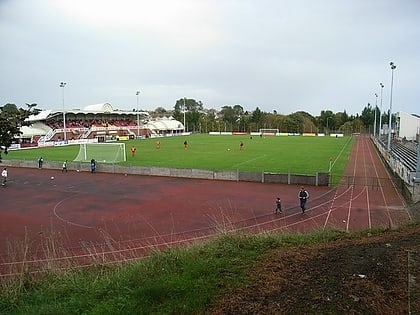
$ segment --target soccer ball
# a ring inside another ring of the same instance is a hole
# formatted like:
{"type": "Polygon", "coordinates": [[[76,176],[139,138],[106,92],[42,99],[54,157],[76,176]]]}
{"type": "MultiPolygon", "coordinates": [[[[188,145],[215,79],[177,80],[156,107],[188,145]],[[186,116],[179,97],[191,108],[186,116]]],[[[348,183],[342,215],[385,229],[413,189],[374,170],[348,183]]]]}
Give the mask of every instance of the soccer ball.
{"type": "Polygon", "coordinates": [[[232,149],[229,148],[226,150],[230,151],[232,149]]]}
{"type": "Polygon", "coordinates": [[[77,168],[77,172],[80,172],[79,168],[78,170],[77,168]]]}
{"type": "Polygon", "coordinates": [[[51,176],[51,180],[54,180],[54,176],[51,176]]]}

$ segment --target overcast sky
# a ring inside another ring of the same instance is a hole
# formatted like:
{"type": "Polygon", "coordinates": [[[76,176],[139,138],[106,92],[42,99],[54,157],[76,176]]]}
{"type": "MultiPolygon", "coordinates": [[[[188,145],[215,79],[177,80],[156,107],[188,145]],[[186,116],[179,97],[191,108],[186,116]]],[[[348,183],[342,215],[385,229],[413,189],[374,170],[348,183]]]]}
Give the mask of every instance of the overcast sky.
{"type": "Polygon", "coordinates": [[[395,63],[392,112],[401,111],[420,114],[420,0],[290,0],[117,0],[0,0],[0,104],[13,103],[20,107],[33,102],[41,109],[63,109],[63,91],[65,109],[82,108],[87,105],[109,102],[116,109],[137,109],[136,91],[141,91],[138,98],[139,109],[152,110],[158,107],[173,109],[176,100],[185,97],[201,101],[205,108],[219,109],[225,105],[240,105],[246,110],[252,111],[257,107],[264,111],[286,114],[301,110],[316,116],[323,110],[345,111],[349,114],[361,113],[367,103],[375,104],[375,93],[380,94],[379,82],[383,82],[383,111],[389,110],[391,77],[390,60],[395,63]],[[67,83],[64,89],[59,87],[61,80],[67,83]]]}

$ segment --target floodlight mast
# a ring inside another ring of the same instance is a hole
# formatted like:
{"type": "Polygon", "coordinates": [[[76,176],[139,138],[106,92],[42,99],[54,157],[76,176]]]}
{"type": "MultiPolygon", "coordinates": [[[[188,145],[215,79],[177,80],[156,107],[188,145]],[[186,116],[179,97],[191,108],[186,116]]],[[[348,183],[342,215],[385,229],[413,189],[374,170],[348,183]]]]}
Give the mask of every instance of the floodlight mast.
{"type": "Polygon", "coordinates": [[[186,122],[186,97],[184,97],[183,100],[183,119],[184,133],[186,130],[186,124],[185,126],[186,122]]]}
{"type": "Polygon", "coordinates": [[[137,137],[138,139],[140,135],[139,132],[139,127],[140,129],[139,122],[139,97],[140,91],[138,91],[136,92],[137,102],[137,137]]]}
{"type": "Polygon", "coordinates": [[[63,138],[66,143],[67,137],[66,132],[67,134],[66,125],[66,117],[65,110],[64,93],[64,87],[65,87],[67,83],[65,82],[60,82],[60,83],[59,87],[62,88],[62,97],[63,115],[63,131],[64,135],[63,138]]]}
{"type": "Polygon", "coordinates": [[[383,97],[382,99],[383,93],[383,89],[384,87],[383,83],[380,83],[380,89],[381,87],[380,94],[380,109],[379,126],[379,139],[381,138],[382,122],[382,103],[383,97]]]}
{"type": "Polygon", "coordinates": [[[375,107],[374,122],[374,138],[376,138],[376,134],[377,122],[377,103],[378,95],[377,93],[373,94],[375,95],[375,107]]]}
{"type": "Polygon", "coordinates": [[[396,65],[392,62],[390,62],[391,72],[391,78],[390,97],[390,101],[389,116],[388,135],[387,151],[390,152],[391,150],[391,141],[392,125],[391,127],[392,121],[392,105],[393,87],[393,82],[394,70],[396,69],[396,65]]]}

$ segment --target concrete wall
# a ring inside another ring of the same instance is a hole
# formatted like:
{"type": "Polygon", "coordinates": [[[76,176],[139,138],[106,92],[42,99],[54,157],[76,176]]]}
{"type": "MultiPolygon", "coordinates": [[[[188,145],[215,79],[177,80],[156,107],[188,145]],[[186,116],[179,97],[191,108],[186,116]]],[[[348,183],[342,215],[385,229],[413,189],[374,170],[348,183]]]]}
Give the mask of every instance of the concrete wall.
{"type": "MultiPolygon", "coordinates": [[[[229,171],[213,170],[191,169],[185,169],[137,166],[125,166],[113,164],[105,164],[97,163],[97,172],[110,173],[130,174],[148,176],[178,177],[185,178],[191,178],[217,180],[242,181],[269,183],[293,184],[300,185],[323,186],[329,186],[330,182],[330,173],[318,173],[315,175],[283,174],[263,172],[251,172],[229,171]]],[[[2,166],[34,168],[38,168],[37,161],[3,160],[2,166]]],[[[82,172],[90,172],[90,164],[79,162],[68,162],[67,167],[68,171],[74,171],[78,170],[82,172]]],[[[62,162],[53,162],[45,161],[42,168],[49,169],[54,169],[61,170],[62,166],[62,162]]]]}

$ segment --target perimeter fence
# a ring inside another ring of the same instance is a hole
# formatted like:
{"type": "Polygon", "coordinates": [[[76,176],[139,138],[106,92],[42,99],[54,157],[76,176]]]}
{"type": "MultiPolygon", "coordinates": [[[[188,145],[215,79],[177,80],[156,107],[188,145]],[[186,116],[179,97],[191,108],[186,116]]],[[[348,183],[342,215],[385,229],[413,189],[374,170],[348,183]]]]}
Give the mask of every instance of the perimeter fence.
{"type": "Polygon", "coordinates": [[[341,180],[341,184],[346,186],[349,187],[351,186],[366,187],[373,190],[379,190],[383,188],[384,187],[389,187],[390,185],[394,185],[392,178],[368,177],[352,176],[344,175],[341,180]]]}
{"type": "MultiPolygon", "coordinates": [[[[318,186],[330,186],[330,173],[319,172],[312,175],[285,173],[275,173],[263,171],[259,172],[248,172],[237,170],[216,170],[194,169],[186,169],[162,167],[132,166],[126,166],[115,164],[104,164],[98,163],[96,172],[111,173],[128,174],[148,176],[157,176],[202,179],[216,180],[243,181],[267,183],[275,183],[318,186]]],[[[3,160],[2,165],[6,166],[15,167],[38,168],[38,164],[33,161],[11,160],[3,160]]],[[[70,171],[90,172],[90,164],[79,162],[67,162],[67,169],[70,171]]],[[[52,162],[44,162],[42,167],[46,169],[52,169],[61,170],[62,166],[61,162],[52,162]]]]}

